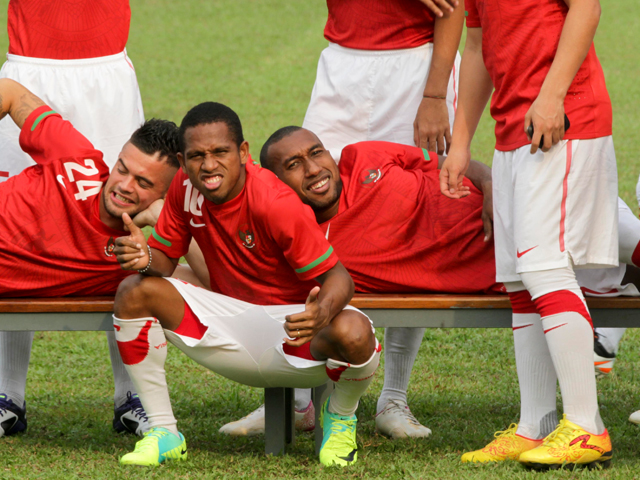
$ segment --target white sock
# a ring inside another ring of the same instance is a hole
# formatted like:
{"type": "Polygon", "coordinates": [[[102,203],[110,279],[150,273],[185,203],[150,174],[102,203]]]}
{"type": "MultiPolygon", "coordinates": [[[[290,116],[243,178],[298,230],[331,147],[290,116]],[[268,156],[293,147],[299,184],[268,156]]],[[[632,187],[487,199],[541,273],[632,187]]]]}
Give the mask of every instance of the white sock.
{"type": "Polygon", "coordinates": [[[599,341],[602,346],[610,353],[617,354],[619,346],[620,341],[626,330],[626,328],[597,328],[595,330],[598,335],[599,341]]]}
{"type": "Polygon", "coordinates": [[[0,331],[0,393],[3,393],[22,409],[25,399],[26,382],[29,364],[32,343],[34,336],[34,332],[20,331],[0,331]]]}
{"type": "Polygon", "coordinates": [[[520,390],[521,404],[520,418],[516,434],[532,439],[540,439],[545,437],[555,429],[558,423],[556,407],[556,398],[557,378],[545,336],[543,332],[540,316],[537,312],[529,294],[526,290],[514,292],[509,291],[513,312],[513,319],[512,323],[517,371],[520,390]]]}
{"type": "Polygon", "coordinates": [[[151,427],[162,427],[167,429],[178,436],[177,423],[172,411],[164,367],[167,354],[167,341],[163,330],[158,320],[152,317],[133,319],[120,319],[114,316],[115,333],[121,357],[147,415],[151,427]]]}
{"type": "Polygon", "coordinates": [[[537,272],[528,272],[521,274],[524,283],[529,291],[541,317],[545,336],[560,386],[563,402],[563,409],[567,419],[593,434],[600,434],[604,432],[604,426],[600,417],[597,400],[597,392],[595,376],[593,370],[593,346],[594,334],[590,315],[573,271],[570,267],[537,272]]]}
{"type": "Polygon", "coordinates": [[[119,407],[127,401],[127,393],[131,392],[132,394],[136,393],[133,383],[128,374],[119,352],[118,345],[116,339],[115,332],[106,332],[108,343],[115,388],[114,391],[114,403],[115,407],[119,407]]]}
{"type": "Polygon", "coordinates": [[[311,389],[302,389],[296,388],[294,394],[295,404],[294,409],[300,412],[304,411],[308,408],[311,401],[311,389]]]}
{"type": "Polygon", "coordinates": [[[412,328],[390,327],[385,329],[384,346],[385,370],[383,388],[377,403],[377,413],[380,413],[391,400],[407,405],[407,391],[413,365],[424,335],[426,328],[412,328]]]}
{"type": "Polygon", "coordinates": [[[335,389],[330,398],[328,409],[330,412],[345,416],[349,416],[354,415],[359,404],[359,400],[364,393],[371,382],[374,374],[379,364],[381,348],[376,340],[376,347],[373,354],[368,361],[360,365],[355,365],[331,359],[327,359],[326,370],[329,378],[335,382],[335,389]]]}

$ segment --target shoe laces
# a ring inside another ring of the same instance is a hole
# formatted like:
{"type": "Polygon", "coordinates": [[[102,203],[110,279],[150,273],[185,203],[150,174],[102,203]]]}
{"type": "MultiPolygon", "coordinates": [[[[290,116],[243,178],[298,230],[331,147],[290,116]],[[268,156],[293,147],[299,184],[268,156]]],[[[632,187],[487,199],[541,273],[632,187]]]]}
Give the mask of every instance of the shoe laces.
{"type": "Polygon", "coordinates": [[[8,398],[6,394],[0,394],[0,416],[4,416],[11,407],[15,406],[14,402],[10,399],[8,398]]]}
{"type": "Polygon", "coordinates": [[[333,416],[330,428],[331,442],[334,446],[345,446],[351,448],[355,448],[349,431],[354,429],[356,420],[348,420],[343,417],[333,416]]]}
{"type": "Polygon", "coordinates": [[[148,421],[148,418],[146,413],[137,394],[133,394],[129,391],[127,394],[127,399],[126,403],[129,408],[133,413],[135,417],[139,417],[141,420],[148,421]]]}
{"type": "Polygon", "coordinates": [[[383,411],[386,412],[397,411],[398,414],[406,419],[410,423],[416,426],[422,426],[418,420],[415,417],[408,406],[401,404],[394,400],[390,400],[387,405],[383,411]]]}
{"type": "Polygon", "coordinates": [[[514,436],[517,430],[518,424],[512,423],[507,429],[502,431],[498,431],[494,433],[494,437],[497,439],[503,437],[510,436],[514,436]]]}
{"type": "Polygon", "coordinates": [[[146,432],[143,433],[144,438],[136,443],[136,448],[134,449],[138,452],[145,452],[149,450],[153,450],[161,438],[167,436],[169,432],[158,428],[154,428],[146,432]]]}
{"type": "Polygon", "coordinates": [[[566,414],[563,414],[563,417],[558,426],[555,430],[544,439],[543,445],[548,447],[559,446],[566,444],[570,440],[575,429],[572,426],[568,425],[568,421],[566,418],[566,414]]]}

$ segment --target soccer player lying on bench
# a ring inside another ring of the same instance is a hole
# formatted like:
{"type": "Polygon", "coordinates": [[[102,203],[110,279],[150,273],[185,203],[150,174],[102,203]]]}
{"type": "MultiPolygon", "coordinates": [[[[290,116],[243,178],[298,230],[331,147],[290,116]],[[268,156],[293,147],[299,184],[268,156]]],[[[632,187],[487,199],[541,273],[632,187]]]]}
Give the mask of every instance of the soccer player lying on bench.
{"type": "Polygon", "coordinates": [[[180,125],[180,152],[178,156],[182,169],[171,184],[160,218],[148,242],[126,214],[122,216],[132,235],[117,239],[115,252],[123,268],[141,272],[123,281],[115,298],[114,321],[120,352],[153,428],[133,451],[120,459],[121,464],[156,465],[168,459],[186,459],[186,444],[173,415],[164,372],[167,341],[174,344],[192,359],[214,372],[240,383],[257,387],[315,387],[333,379],[336,388],[322,408],[324,437],[319,456],[322,465],[350,465],[357,460],[355,411],[379,364],[380,348],[368,317],[348,305],[354,290],[353,281],[317,225],[312,210],[271,172],[252,164],[238,115],[223,104],[207,102],[190,109],[180,125]],[[194,237],[202,247],[212,292],[169,277],[194,237]]]}
{"type": "MultiPolygon", "coordinates": [[[[354,280],[356,291],[374,293],[401,293],[423,291],[463,293],[496,290],[493,242],[485,243],[492,225],[481,217],[482,206],[490,197],[483,198],[471,183],[465,183],[472,193],[455,203],[439,200],[438,157],[430,152],[429,157],[419,148],[384,142],[361,142],[344,148],[339,166],[335,163],[318,138],[310,131],[296,127],[286,127],[274,133],[266,142],[261,153],[261,163],[291,187],[303,201],[312,207],[318,221],[354,280]],[[487,232],[483,234],[483,222],[487,232]]],[[[412,366],[423,336],[419,329],[397,329],[404,339],[405,350],[396,352],[385,348],[385,371],[384,388],[378,401],[377,430],[391,437],[422,436],[422,429],[429,430],[419,424],[408,409],[406,393],[412,366]]],[[[619,236],[620,268],[577,270],[578,281],[587,295],[636,295],[640,284],[640,270],[632,265],[640,256],[640,221],[620,199],[619,204],[619,236]]],[[[223,430],[241,432],[250,424],[253,432],[265,427],[263,409],[259,409],[243,419],[224,426],[223,430]]],[[[481,164],[473,163],[473,177],[476,184],[490,183],[490,170],[481,164]]],[[[530,409],[531,400],[523,398],[523,409],[530,409]]],[[[490,194],[492,186],[486,185],[482,190],[490,194]]],[[[555,421],[555,409],[549,421],[555,421]]],[[[386,328],[385,340],[391,330],[386,328]]],[[[520,318],[514,312],[514,322],[520,318]]]]}
{"type": "MultiPolygon", "coordinates": [[[[131,273],[122,270],[113,254],[114,239],[126,234],[121,218],[125,211],[141,226],[155,222],[156,213],[177,169],[177,126],[171,122],[151,119],[138,129],[123,147],[117,165],[110,175],[102,154],[79,132],[23,86],[9,79],[0,79],[0,119],[8,114],[21,129],[20,145],[38,164],[0,184],[0,297],[37,297],[113,295],[122,279],[131,273]]],[[[21,432],[27,428],[25,390],[33,334],[24,341],[3,342],[0,346],[0,436],[21,432]]],[[[114,428],[118,431],[129,431],[140,435],[148,428],[146,417],[122,362],[114,339],[110,350],[116,388],[114,428]]]]}

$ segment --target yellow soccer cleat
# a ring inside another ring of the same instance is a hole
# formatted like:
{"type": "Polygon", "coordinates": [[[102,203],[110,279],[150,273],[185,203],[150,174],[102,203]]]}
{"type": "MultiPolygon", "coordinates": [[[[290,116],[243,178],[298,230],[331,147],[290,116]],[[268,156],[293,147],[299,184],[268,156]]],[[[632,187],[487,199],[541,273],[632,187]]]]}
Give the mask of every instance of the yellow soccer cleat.
{"type": "Polygon", "coordinates": [[[120,458],[120,464],[126,465],[149,466],[157,466],[166,461],[173,460],[187,460],[187,449],[186,442],[183,435],[177,436],[166,429],[161,427],[151,428],[151,429],[143,434],[144,438],[136,443],[134,451],[127,454],[120,458]]]}
{"type": "Polygon", "coordinates": [[[465,453],[461,458],[462,463],[472,462],[477,463],[497,462],[508,460],[517,460],[520,455],[524,452],[535,448],[542,444],[542,440],[533,440],[516,434],[518,424],[511,424],[507,430],[503,431],[499,431],[494,434],[495,439],[483,448],[475,451],[465,453]]]}
{"type": "Polygon", "coordinates": [[[607,430],[601,435],[592,434],[566,419],[566,415],[564,415],[557,428],[543,440],[543,444],[536,448],[523,453],[518,460],[522,463],[536,469],[558,468],[564,465],[571,467],[578,465],[593,467],[600,464],[605,468],[609,466],[612,455],[612,446],[607,430]]]}

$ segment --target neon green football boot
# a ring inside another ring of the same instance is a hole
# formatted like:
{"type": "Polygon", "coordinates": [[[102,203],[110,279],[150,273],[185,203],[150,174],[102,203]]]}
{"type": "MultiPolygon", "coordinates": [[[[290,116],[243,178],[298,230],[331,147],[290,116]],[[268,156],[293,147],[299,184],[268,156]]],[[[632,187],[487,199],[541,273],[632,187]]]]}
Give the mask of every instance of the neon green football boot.
{"type": "Polygon", "coordinates": [[[187,456],[187,451],[186,442],[182,434],[178,437],[165,428],[159,427],[155,427],[144,433],[144,438],[136,443],[134,451],[125,455],[120,458],[120,463],[124,465],[153,466],[157,466],[168,460],[186,460],[187,456]]]}
{"type": "Polygon", "coordinates": [[[353,464],[357,461],[356,426],[358,418],[354,415],[348,416],[342,416],[328,411],[329,398],[324,403],[320,417],[320,422],[323,428],[323,441],[321,445],[319,457],[321,463],[325,466],[347,466],[353,464]]]}

